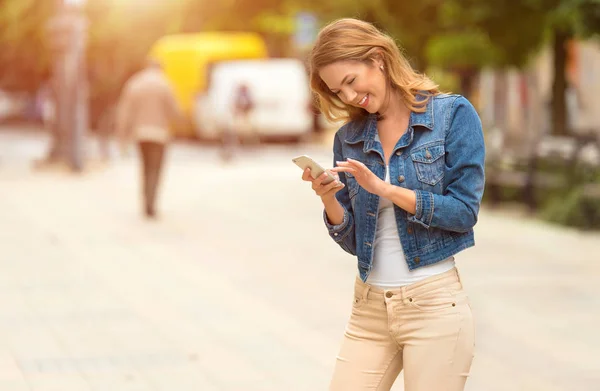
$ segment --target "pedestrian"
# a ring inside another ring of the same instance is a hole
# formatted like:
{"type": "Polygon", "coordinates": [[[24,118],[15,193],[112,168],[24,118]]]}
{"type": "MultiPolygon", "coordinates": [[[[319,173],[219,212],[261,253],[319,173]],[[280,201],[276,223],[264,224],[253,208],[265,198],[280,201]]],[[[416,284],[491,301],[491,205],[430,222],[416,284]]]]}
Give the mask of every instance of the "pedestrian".
{"type": "Polygon", "coordinates": [[[474,245],[473,227],[476,223],[484,187],[484,143],[480,118],[471,103],[462,96],[441,93],[432,80],[414,70],[391,38],[367,22],[354,19],[340,19],[326,26],[319,33],[309,58],[311,87],[316,94],[320,109],[330,121],[346,121],[333,138],[334,167],[330,170],[338,179],[327,185],[320,184],[326,174],[313,180],[308,169],[303,174],[303,180],[309,181],[324,205],[324,220],[332,239],[357,259],[358,269],[351,312],[329,388],[336,391],[369,390],[389,390],[400,372],[404,371],[405,391],[463,391],[470,369],[474,351],[474,326],[470,305],[455,264],[455,254],[474,245]]]}
{"type": "Polygon", "coordinates": [[[251,113],[254,108],[254,101],[249,87],[246,83],[242,82],[235,88],[233,98],[231,124],[225,128],[222,137],[222,156],[225,161],[231,160],[240,141],[241,136],[246,136],[252,139],[253,144],[258,143],[257,136],[254,132],[251,121],[251,113]]]}
{"type": "Polygon", "coordinates": [[[179,122],[182,117],[171,85],[158,61],[150,58],[144,68],[132,76],[125,85],[119,102],[117,122],[117,134],[121,143],[121,149],[124,154],[131,142],[137,142],[141,164],[143,188],[144,212],[148,218],[156,218],[156,200],[165,153],[170,139],[170,127],[179,122]]]}

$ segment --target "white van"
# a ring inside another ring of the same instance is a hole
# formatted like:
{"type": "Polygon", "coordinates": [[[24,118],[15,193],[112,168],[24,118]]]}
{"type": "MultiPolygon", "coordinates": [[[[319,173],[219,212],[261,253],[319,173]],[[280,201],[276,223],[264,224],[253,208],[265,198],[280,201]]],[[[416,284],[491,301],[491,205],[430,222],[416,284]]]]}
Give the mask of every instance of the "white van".
{"type": "Polygon", "coordinates": [[[207,90],[196,97],[192,115],[197,136],[202,139],[219,139],[224,130],[229,128],[243,138],[250,135],[292,138],[299,140],[313,131],[313,115],[310,108],[311,97],[308,78],[304,65],[298,59],[267,59],[265,60],[247,60],[220,62],[213,65],[208,77],[207,90]],[[254,105],[248,116],[247,124],[241,127],[234,114],[234,99],[241,84],[247,86],[254,105]]]}

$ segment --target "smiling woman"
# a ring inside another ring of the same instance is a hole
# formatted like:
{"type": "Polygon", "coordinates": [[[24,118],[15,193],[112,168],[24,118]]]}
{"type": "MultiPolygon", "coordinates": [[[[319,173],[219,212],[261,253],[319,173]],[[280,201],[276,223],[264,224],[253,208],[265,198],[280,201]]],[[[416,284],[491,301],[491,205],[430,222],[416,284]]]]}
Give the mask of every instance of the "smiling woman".
{"type": "Polygon", "coordinates": [[[324,204],[324,221],[331,237],[345,251],[356,256],[358,269],[352,311],[330,385],[332,391],[389,390],[399,373],[404,369],[405,391],[462,391],[469,373],[474,351],[474,329],[470,306],[455,264],[454,256],[474,244],[474,231],[484,186],[484,147],[481,123],[473,106],[462,96],[440,93],[432,80],[414,71],[391,38],[368,23],[353,19],[342,19],[329,24],[319,34],[309,59],[311,84],[322,112],[331,121],[347,121],[336,133],[333,150],[334,166],[329,172],[339,175],[334,182],[324,183],[326,174],[314,179],[308,170],[302,175],[324,204]]]}
{"type": "Polygon", "coordinates": [[[372,65],[359,62],[343,62],[330,64],[322,68],[320,76],[332,93],[346,105],[351,106],[360,107],[371,113],[377,113],[385,101],[386,81],[382,73],[378,70],[383,69],[383,65],[374,60],[372,65]],[[342,77],[341,81],[338,80],[342,77]]]}
{"type": "Polygon", "coordinates": [[[371,25],[356,24],[347,20],[343,23],[338,23],[335,28],[326,28],[322,30],[315,45],[318,50],[313,50],[311,57],[311,86],[317,93],[317,100],[324,115],[331,121],[346,119],[356,120],[364,117],[369,113],[376,113],[390,97],[389,93],[393,91],[406,100],[412,110],[418,112],[424,110],[426,100],[418,101],[416,95],[417,91],[426,91],[433,94],[438,93],[438,86],[425,76],[415,72],[394,42],[392,38],[383,34],[371,25]],[[376,90],[369,94],[364,89],[364,85],[370,85],[376,90]],[[388,95],[382,95],[388,83],[392,88],[386,91],[388,95]]]}

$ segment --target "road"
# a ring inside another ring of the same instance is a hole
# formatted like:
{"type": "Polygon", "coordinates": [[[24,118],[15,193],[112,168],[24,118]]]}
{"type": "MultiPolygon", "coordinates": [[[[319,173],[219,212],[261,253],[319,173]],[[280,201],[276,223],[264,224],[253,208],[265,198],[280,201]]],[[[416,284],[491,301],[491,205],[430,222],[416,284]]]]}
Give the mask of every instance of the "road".
{"type": "MultiPolygon", "coordinates": [[[[300,170],[291,163],[292,156],[307,153],[326,166],[331,160],[330,149],[318,144],[274,145],[243,151],[232,164],[222,165],[215,147],[179,143],[169,151],[157,222],[144,220],[139,206],[138,169],[133,156],[74,175],[59,170],[31,171],[31,160],[44,152],[45,140],[39,135],[0,131],[0,386],[1,391],[152,391],[325,390],[350,310],[356,262],[329,239],[321,220],[321,203],[300,179],[300,170]]],[[[476,318],[476,356],[466,391],[600,391],[600,235],[561,228],[501,210],[483,209],[476,230],[477,246],[458,255],[457,260],[476,318]]],[[[402,391],[401,378],[393,389],[402,391]]]]}

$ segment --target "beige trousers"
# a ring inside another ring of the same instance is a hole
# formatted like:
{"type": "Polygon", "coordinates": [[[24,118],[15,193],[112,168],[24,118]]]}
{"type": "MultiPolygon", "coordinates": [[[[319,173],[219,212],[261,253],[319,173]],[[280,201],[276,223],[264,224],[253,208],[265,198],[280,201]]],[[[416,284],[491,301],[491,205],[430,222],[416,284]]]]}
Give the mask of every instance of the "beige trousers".
{"type": "Polygon", "coordinates": [[[447,272],[404,287],[392,290],[378,289],[363,283],[358,277],[356,281],[352,314],[346,328],[340,352],[337,358],[330,391],[389,390],[400,372],[404,370],[405,391],[463,391],[470,369],[474,350],[474,326],[469,301],[463,290],[458,272],[455,268],[447,272]]]}

